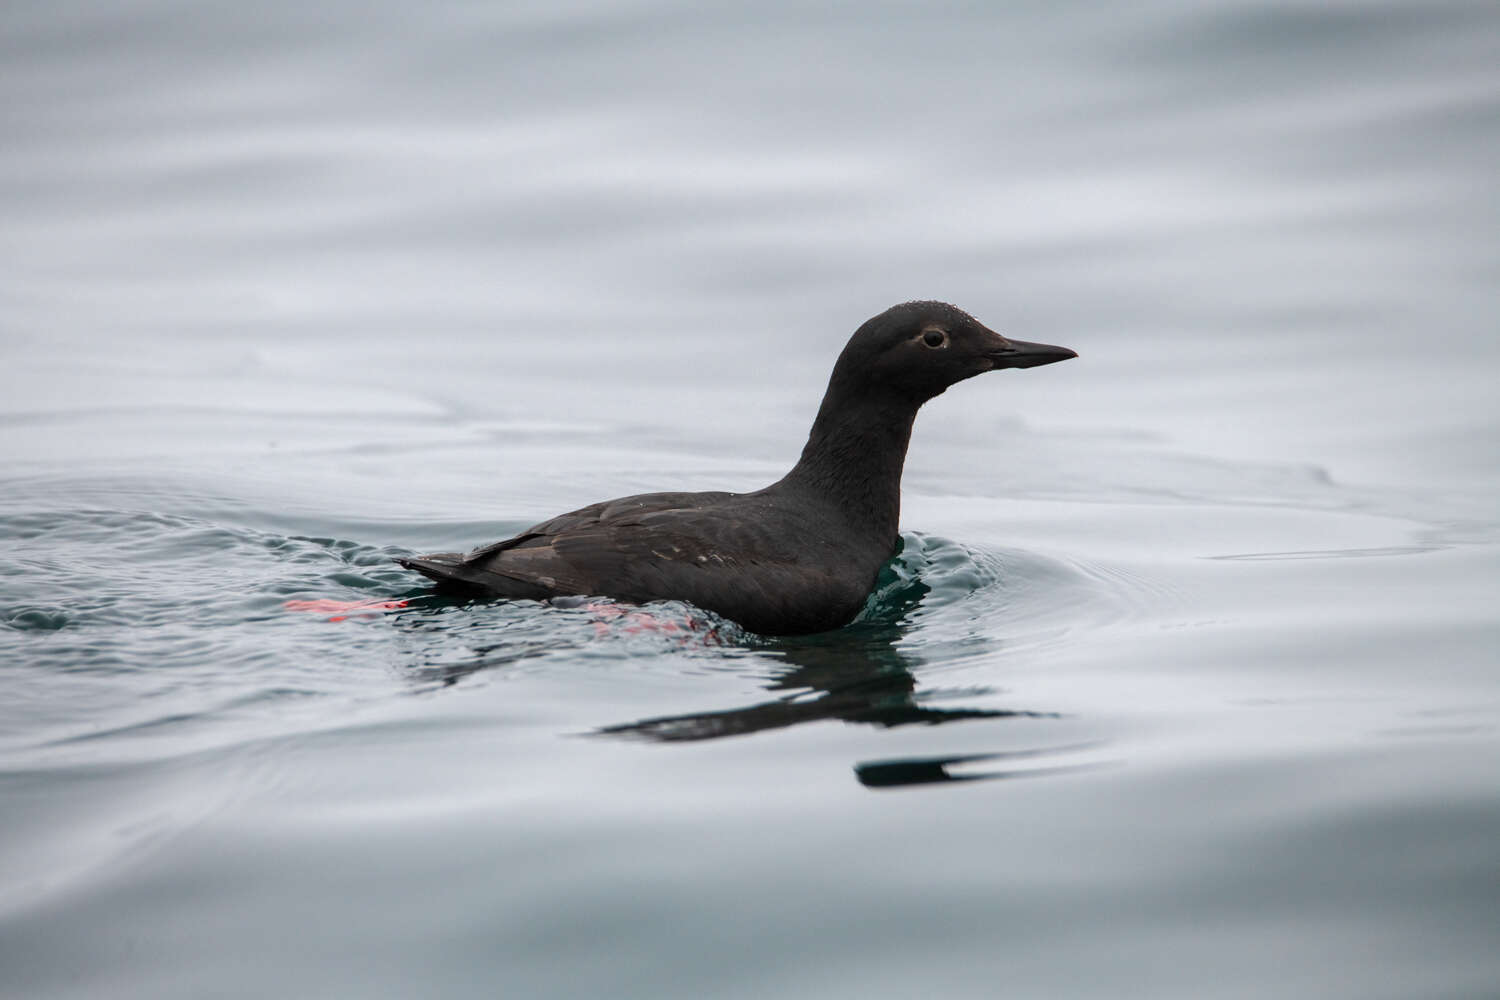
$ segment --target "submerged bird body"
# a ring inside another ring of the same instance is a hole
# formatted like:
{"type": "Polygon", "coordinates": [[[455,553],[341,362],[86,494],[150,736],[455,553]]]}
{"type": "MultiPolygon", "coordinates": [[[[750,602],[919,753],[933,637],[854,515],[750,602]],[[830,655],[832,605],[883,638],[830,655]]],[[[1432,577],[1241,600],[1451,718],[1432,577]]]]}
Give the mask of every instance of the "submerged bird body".
{"type": "Polygon", "coordinates": [[[455,591],[480,596],[534,599],[595,594],[635,603],[667,599],[688,601],[763,634],[800,634],[840,628],[857,614],[897,544],[902,466],[918,407],[957,381],[999,368],[1038,366],[1076,356],[1065,348],[1006,340],[952,305],[914,301],[888,310],[861,326],[840,355],[802,456],[786,477],[759,491],[741,494],[720,492],[643,494],[602,502],[562,515],[467,554],[445,553],[397,560],[455,591]]]}

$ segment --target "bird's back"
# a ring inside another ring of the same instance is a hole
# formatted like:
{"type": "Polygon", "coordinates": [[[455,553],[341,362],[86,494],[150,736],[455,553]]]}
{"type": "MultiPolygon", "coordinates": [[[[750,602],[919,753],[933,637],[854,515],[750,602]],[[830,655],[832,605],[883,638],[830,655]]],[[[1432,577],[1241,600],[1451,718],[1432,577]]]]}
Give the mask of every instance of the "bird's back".
{"type": "Polygon", "coordinates": [[[684,600],[732,619],[754,631],[781,634],[827,630],[845,624],[861,607],[881,563],[889,556],[893,544],[849,535],[834,512],[774,488],[753,493],[664,493],[637,495],[595,504],[560,516],[466,555],[446,554],[408,558],[401,561],[452,589],[485,596],[540,599],[568,595],[602,595],[637,603],[663,599],[684,600]]]}

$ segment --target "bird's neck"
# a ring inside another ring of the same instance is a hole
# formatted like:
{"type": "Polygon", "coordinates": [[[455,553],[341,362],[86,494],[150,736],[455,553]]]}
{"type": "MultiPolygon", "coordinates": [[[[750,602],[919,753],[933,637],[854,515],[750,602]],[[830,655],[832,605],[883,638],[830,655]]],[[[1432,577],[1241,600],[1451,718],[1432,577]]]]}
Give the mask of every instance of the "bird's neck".
{"type": "Polygon", "coordinates": [[[908,444],[919,403],[902,397],[844,392],[834,383],[825,396],[799,461],[778,486],[801,490],[834,505],[862,529],[894,545],[898,533],[901,478],[908,444]]]}

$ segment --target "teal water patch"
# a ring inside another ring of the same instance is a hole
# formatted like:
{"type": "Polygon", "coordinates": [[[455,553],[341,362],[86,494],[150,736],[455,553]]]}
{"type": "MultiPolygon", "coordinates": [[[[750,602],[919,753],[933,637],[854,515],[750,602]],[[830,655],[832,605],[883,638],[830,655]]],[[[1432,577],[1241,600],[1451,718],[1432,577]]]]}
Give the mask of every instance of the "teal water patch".
{"type": "Polygon", "coordinates": [[[4,621],[7,626],[18,631],[29,631],[33,630],[54,631],[64,628],[69,624],[69,618],[66,612],[57,607],[20,607],[6,609],[4,621]]]}
{"type": "Polygon", "coordinates": [[[1024,549],[989,549],[919,532],[904,533],[897,553],[881,570],[869,599],[852,627],[860,629],[907,628],[920,624],[939,626],[912,636],[915,642],[962,644],[978,641],[981,635],[1002,636],[1013,643],[1023,638],[1101,628],[1143,613],[1145,607],[1159,611],[1165,598],[1160,588],[1115,568],[1070,561],[1024,549]]]}
{"type": "Polygon", "coordinates": [[[1001,570],[999,557],[939,537],[909,531],[900,537],[897,551],[880,570],[874,587],[857,619],[861,623],[900,623],[908,620],[924,602],[937,607],[963,599],[998,582],[1001,570]]]}

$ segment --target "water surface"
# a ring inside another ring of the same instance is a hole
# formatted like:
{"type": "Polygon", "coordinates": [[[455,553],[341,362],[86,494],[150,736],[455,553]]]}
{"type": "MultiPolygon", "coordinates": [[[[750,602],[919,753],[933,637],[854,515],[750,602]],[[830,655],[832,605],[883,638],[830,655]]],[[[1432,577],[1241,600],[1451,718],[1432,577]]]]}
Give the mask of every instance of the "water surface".
{"type": "Polygon", "coordinates": [[[130,3],[13,4],[0,30],[6,142],[0,152],[0,671],[0,992],[15,997],[598,996],[1492,997],[1500,983],[1500,793],[1497,316],[1500,16],[1481,2],[936,6],[569,4],[546,7],[130,3]],[[951,299],[1002,331],[1079,350],[1079,361],[961,384],[922,411],[907,467],[903,546],[858,623],[830,635],[766,640],[680,604],[638,615],[592,602],[470,604],[435,598],[392,555],[478,545],[585,502],[647,490],[758,489],[797,455],[837,350],[867,316],[913,296],[951,299]],[[402,602],[349,615],[287,610],[287,601],[402,602]]]}

